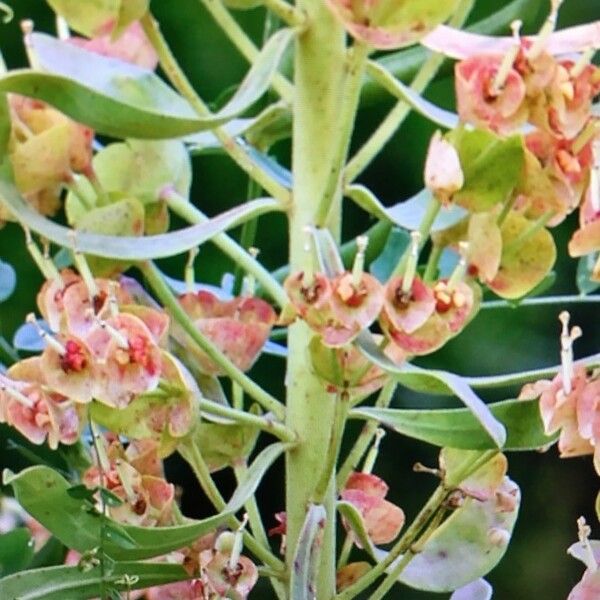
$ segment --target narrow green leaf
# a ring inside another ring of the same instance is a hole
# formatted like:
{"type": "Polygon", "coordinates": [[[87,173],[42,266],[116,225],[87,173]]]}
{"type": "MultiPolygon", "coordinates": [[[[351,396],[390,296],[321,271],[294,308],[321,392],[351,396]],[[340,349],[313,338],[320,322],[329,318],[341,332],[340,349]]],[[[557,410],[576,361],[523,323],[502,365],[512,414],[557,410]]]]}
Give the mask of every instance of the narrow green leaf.
{"type": "MultiPolygon", "coordinates": [[[[382,220],[386,220],[398,226],[408,230],[418,230],[428,205],[432,193],[425,189],[409,199],[400,202],[390,207],[384,207],[371,191],[363,185],[357,184],[349,187],[346,191],[346,195],[367,212],[382,220]]],[[[442,207],[433,223],[431,231],[434,232],[446,229],[454,225],[460,221],[467,215],[467,211],[456,205],[451,205],[447,207],[442,207]]]]}
{"type": "Polygon", "coordinates": [[[224,510],[228,513],[234,513],[244,506],[247,501],[255,492],[267,471],[277,459],[284,451],[286,447],[283,443],[279,442],[268,446],[258,454],[246,472],[224,510]]]}
{"type": "Polygon", "coordinates": [[[21,527],[0,535],[0,576],[3,577],[22,570],[28,567],[34,555],[34,542],[31,537],[31,532],[26,527],[21,527]]]}
{"type": "MultiPolygon", "coordinates": [[[[125,260],[143,260],[166,257],[182,253],[199,245],[223,231],[268,212],[281,210],[281,204],[270,198],[260,198],[236,207],[206,222],[168,233],[143,237],[125,237],[111,236],[81,232],[77,234],[77,245],[80,252],[100,257],[125,260]]],[[[58,245],[66,247],[72,247],[71,229],[55,223],[36,212],[21,198],[13,184],[0,175],[0,202],[13,213],[18,220],[32,230],[58,245]]]]}
{"type": "Polygon", "coordinates": [[[419,392],[446,395],[453,395],[459,398],[475,416],[497,447],[502,448],[506,441],[506,432],[503,425],[497,421],[486,404],[473,391],[464,378],[451,373],[439,370],[426,370],[407,363],[398,366],[386,357],[374,341],[369,332],[362,332],[357,339],[357,346],[363,353],[372,362],[384,370],[394,375],[398,382],[408,388],[419,392]]]}
{"type": "MultiPolygon", "coordinates": [[[[55,471],[45,466],[33,466],[16,475],[4,470],[3,483],[12,485],[16,497],[23,508],[68,547],[83,553],[98,546],[100,541],[101,523],[100,515],[89,512],[89,504],[84,500],[71,497],[68,492],[71,487],[68,481],[55,471]]],[[[109,540],[105,541],[104,549],[107,555],[116,560],[137,560],[158,556],[190,544],[202,535],[213,530],[229,518],[232,511],[228,511],[200,521],[191,521],[185,525],[154,528],[149,528],[121,525],[109,519],[105,521],[109,526],[109,540]],[[131,547],[131,539],[136,547],[131,547]],[[122,532],[121,537],[115,535],[122,532]],[[126,538],[129,544],[124,544],[126,538]]]]}
{"type": "MultiPolygon", "coordinates": [[[[472,450],[483,450],[492,449],[496,447],[485,430],[469,409],[390,409],[363,407],[351,410],[350,418],[363,418],[377,421],[401,434],[438,446],[472,450]]],[[[557,435],[549,436],[545,434],[540,415],[538,399],[532,400],[509,400],[488,405],[493,416],[505,427],[507,435],[503,450],[509,451],[532,450],[543,448],[556,441],[557,435]]]]}
{"type": "Polygon", "coordinates": [[[318,571],[318,563],[320,546],[319,533],[322,532],[327,515],[323,505],[309,504],[304,523],[300,533],[295,551],[290,578],[290,600],[311,600],[316,597],[316,575],[318,571]]]}
{"type": "Polygon", "coordinates": [[[410,236],[405,230],[395,227],[390,232],[384,248],[380,255],[370,264],[369,270],[380,282],[384,283],[388,281],[410,243],[410,236]]]}
{"type": "Polygon", "coordinates": [[[577,266],[576,279],[577,288],[582,295],[590,294],[600,288],[600,282],[598,281],[592,280],[592,275],[595,264],[600,258],[600,252],[594,252],[580,258],[579,258],[577,266]]]}
{"type": "Polygon", "coordinates": [[[16,286],[17,280],[16,274],[14,268],[10,264],[0,260],[0,302],[3,302],[11,296],[16,286]]]}
{"type": "Polygon", "coordinates": [[[260,98],[267,89],[283,55],[293,36],[293,30],[283,28],[271,37],[232,98],[219,112],[200,118],[187,102],[151,72],[121,61],[99,55],[43,34],[31,34],[31,43],[40,63],[41,71],[28,69],[11,71],[0,79],[0,91],[18,93],[46,101],[77,121],[88,125],[100,133],[117,137],[160,139],[178,137],[219,126],[245,111],[260,98]]]}
{"type": "Polygon", "coordinates": [[[337,509],[360,543],[360,544],[372,557],[376,559],[376,550],[368,534],[364,521],[360,512],[352,503],[343,501],[338,501],[336,505],[337,509]]]}
{"type": "Polygon", "coordinates": [[[123,593],[130,589],[141,589],[187,579],[188,575],[180,565],[136,562],[115,563],[105,574],[103,580],[99,566],[88,571],[83,571],[76,566],[58,566],[20,572],[4,578],[0,580],[0,597],[7,600],[66,600],[73,599],[81,600],[99,597],[103,583],[114,587],[123,593]],[[129,585],[124,581],[127,575],[130,579],[129,585]]]}
{"type": "Polygon", "coordinates": [[[433,123],[447,129],[453,129],[459,125],[459,118],[457,114],[439,107],[430,102],[415,91],[407,86],[397,79],[384,67],[376,61],[369,61],[366,72],[391,94],[399,100],[403,100],[416,111],[433,123]]]}
{"type": "Polygon", "coordinates": [[[334,239],[328,229],[313,228],[312,232],[318,259],[320,264],[320,270],[331,278],[345,271],[341,257],[334,239]]]}

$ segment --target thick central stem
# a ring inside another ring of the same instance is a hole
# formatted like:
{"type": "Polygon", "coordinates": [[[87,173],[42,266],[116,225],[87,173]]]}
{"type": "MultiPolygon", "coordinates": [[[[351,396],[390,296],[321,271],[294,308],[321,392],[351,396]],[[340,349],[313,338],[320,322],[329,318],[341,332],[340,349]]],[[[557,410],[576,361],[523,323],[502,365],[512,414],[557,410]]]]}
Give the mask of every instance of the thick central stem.
{"type": "MultiPolygon", "coordinates": [[[[306,236],[304,228],[313,223],[336,153],[337,145],[337,119],[343,94],[345,41],[342,28],[334,19],[322,0],[299,0],[298,7],[307,12],[309,25],[297,39],[295,51],[295,83],[293,145],[293,172],[294,178],[293,203],[290,213],[290,264],[292,273],[305,269],[307,257],[304,247],[306,236]]],[[[287,425],[299,434],[300,444],[287,454],[286,495],[287,527],[287,566],[293,570],[293,558],[302,525],[329,447],[334,418],[334,396],[326,393],[323,385],[311,371],[307,350],[312,333],[304,323],[298,322],[291,327],[288,340],[289,352],[287,379],[287,425]]],[[[335,487],[332,479],[323,501],[327,514],[317,582],[317,600],[329,600],[335,592],[335,487]]],[[[329,225],[336,236],[339,232],[341,207],[337,199],[330,213],[329,225]]]]}

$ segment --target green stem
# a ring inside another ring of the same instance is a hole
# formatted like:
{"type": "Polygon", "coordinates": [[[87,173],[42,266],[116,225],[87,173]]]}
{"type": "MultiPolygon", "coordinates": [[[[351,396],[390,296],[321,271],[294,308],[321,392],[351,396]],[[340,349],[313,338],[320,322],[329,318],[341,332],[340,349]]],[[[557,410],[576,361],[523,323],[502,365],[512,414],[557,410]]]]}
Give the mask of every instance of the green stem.
{"type": "Polygon", "coordinates": [[[444,249],[444,247],[436,244],[434,244],[431,249],[423,277],[423,281],[427,283],[432,282],[435,277],[437,270],[438,264],[444,249]]]}
{"type": "MultiPolygon", "coordinates": [[[[226,234],[220,232],[210,240],[246,272],[252,274],[265,290],[280,306],[284,306],[288,301],[286,292],[272,275],[253,257],[249,253],[226,234]]],[[[165,200],[172,211],[190,223],[197,224],[210,220],[200,210],[173,190],[165,190],[161,196],[165,200]]]]}
{"type": "Polygon", "coordinates": [[[334,398],[335,406],[334,421],[331,433],[329,446],[327,454],[324,458],[324,464],[321,471],[321,474],[314,489],[312,501],[316,504],[321,504],[328,490],[338,459],[349,407],[349,397],[346,391],[341,393],[334,398]]]}
{"type": "MultiPolygon", "coordinates": [[[[246,60],[251,64],[255,62],[259,54],[259,50],[233,17],[220,0],[201,0],[203,5],[213,18],[219,27],[226,35],[246,60]]],[[[284,78],[281,74],[276,74],[273,78],[273,87],[276,91],[286,102],[291,103],[293,96],[293,87],[288,80],[284,78]]],[[[294,8],[290,6],[292,13],[296,14],[294,8]]]]}
{"type": "Polygon", "coordinates": [[[424,529],[443,505],[448,496],[460,483],[497,454],[498,450],[491,450],[482,453],[473,459],[470,463],[466,463],[463,468],[455,473],[453,479],[439,485],[405,532],[392,548],[386,557],[356,582],[351,586],[336,596],[336,600],[350,600],[360,593],[376,581],[378,577],[384,574],[400,555],[407,553],[424,529]]]}
{"type": "Polygon", "coordinates": [[[10,364],[18,362],[21,359],[18,353],[13,347],[5,338],[3,335],[0,335],[0,350],[5,356],[8,360],[10,364]]]}
{"type": "Polygon", "coordinates": [[[370,49],[367,45],[356,42],[347,52],[347,60],[345,64],[345,75],[346,79],[339,114],[337,119],[336,144],[335,152],[332,163],[315,216],[315,224],[319,227],[325,226],[331,207],[340,191],[341,181],[341,175],[348,152],[355,120],[367,59],[370,49]]]}
{"type": "MultiPolygon", "coordinates": [[[[149,11],[140,21],[145,33],[159,57],[160,65],[170,81],[179,93],[184,96],[199,115],[204,117],[210,114],[208,107],[198,95],[177,62],[161,32],[158,24],[149,11]]],[[[218,127],[212,130],[214,134],[221,143],[227,153],[247,174],[258,182],[269,194],[285,203],[290,203],[290,192],[277,181],[255,164],[241,145],[221,128],[218,127]]]]}
{"type": "Polygon", "coordinates": [[[185,312],[168,286],[163,279],[159,271],[152,261],[148,261],[139,266],[150,285],[162,303],[168,310],[177,322],[201,350],[213,361],[220,366],[227,376],[237,383],[262,406],[282,420],[285,418],[285,408],[279,401],[264,390],[235,366],[228,357],[197,329],[193,322],[185,312]]]}
{"type": "MultiPolygon", "coordinates": [[[[204,492],[218,512],[222,511],[226,508],[226,503],[220,492],[214,482],[207,466],[196,444],[192,440],[190,442],[180,446],[179,452],[190,466],[204,492]]],[[[244,542],[248,549],[260,560],[266,565],[278,572],[282,572],[284,568],[283,563],[275,556],[271,552],[268,546],[265,549],[248,531],[244,531],[244,542]]],[[[239,520],[232,516],[228,521],[229,525],[232,529],[238,529],[241,524],[239,520]]]]}
{"type": "MultiPolygon", "coordinates": [[[[432,195],[429,200],[426,210],[418,230],[420,234],[419,251],[424,247],[429,237],[432,226],[441,208],[441,203],[432,195]]],[[[411,249],[409,245],[395,269],[392,276],[395,276],[403,274],[410,254],[411,249]]]]}
{"type": "Polygon", "coordinates": [[[285,0],[263,0],[264,6],[278,17],[285,23],[290,26],[299,28],[301,29],[306,26],[306,15],[297,9],[285,0]]]}
{"type": "MultiPolygon", "coordinates": [[[[293,204],[289,213],[290,267],[292,272],[305,271],[310,258],[304,249],[306,237],[305,228],[314,225],[315,214],[338,150],[337,142],[339,114],[344,88],[345,31],[322,0],[298,0],[296,7],[307,14],[307,29],[295,39],[294,58],[295,93],[292,148],[293,204]]],[[[292,569],[298,541],[315,484],[315,473],[320,472],[329,444],[334,418],[334,407],[321,381],[306,365],[306,351],[313,334],[304,322],[298,321],[289,327],[288,342],[286,424],[299,434],[300,443],[286,454],[286,500],[287,528],[286,561],[288,569],[292,569]]],[[[335,485],[332,477],[323,502],[326,516],[314,593],[317,600],[331,600],[335,592],[335,485]]],[[[328,223],[334,238],[338,238],[341,225],[341,202],[337,201],[328,223]]]]}
{"type": "Polygon", "coordinates": [[[480,304],[480,310],[486,309],[509,308],[515,309],[524,306],[553,305],[576,304],[583,304],[600,302],[600,294],[591,294],[586,296],[580,295],[563,295],[540,297],[526,298],[522,300],[517,305],[505,300],[486,301],[480,304]]]}
{"type": "MultiPolygon", "coordinates": [[[[336,480],[337,490],[343,489],[351,472],[357,468],[361,459],[371,444],[376,431],[379,425],[377,421],[369,421],[363,427],[360,434],[351,450],[338,472],[336,480]]],[[[384,386],[380,392],[374,406],[380,408],[387,408],[391,402],[397,385],[396,381],[390,380],[384,386]]]]}
{"type": "MultiPolygon", "coordinates": [[[[239,245],[247,252],[254,244],[258,227],[258,218],[244,222],[242,226],[239,245]]],[[[234,274],[235,279],[234,284],[234,293],[239,294],[242,287],[244,272],[240,265],[236,263],[234,274]]],[[[261,189],[253,179],[249,179],[247,190],[247,201],[260,197],[261,189]]]]}
{"type": "MultiPolygon", "coordinates": [[[[344,171],[344,183],[348,185],[369,165],[391,138],[403,122],[410,112],[411,108],[409,104],[402,100],[397,102],[376,130],[349,162],[344,171]]],[[[410,88],[418,93],[422,93],[436,75],[445,58],[442,54],[434,53],[424,62],[419,71],[411,83],[410,88]]],[[[466,20],[476,0],[463,0],[459,6],[448,24],[455,28],[460,28],[466,20]]]]}
{"type": "Polygon", "coordinates": [[[296,434],[283,424],[274,420],[268,416],[260,416],[240,410],[203,398],[200,400],[200,410],[213,416],[222,417],[233,420],[237,423],[253,426],[273,435],[286,443],[295,444],[298,440],[296,434]]]}

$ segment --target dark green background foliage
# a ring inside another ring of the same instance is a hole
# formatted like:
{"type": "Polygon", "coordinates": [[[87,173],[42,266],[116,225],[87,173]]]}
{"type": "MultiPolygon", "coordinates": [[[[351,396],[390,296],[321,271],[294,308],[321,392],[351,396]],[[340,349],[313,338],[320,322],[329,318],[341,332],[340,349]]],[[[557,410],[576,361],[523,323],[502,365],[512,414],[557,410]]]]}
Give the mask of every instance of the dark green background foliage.
{"type": "MultiPolygon", "coordinates": [[[[562,600],[581,575],[582,566],[564,553],[576,537],[576,517],[585,515],[598,538],[598,524],[592,507],[599,485],[589,457],[560,461],[555,448],[544,454],[510,455],[510,473],[524,491],[521,513],[508,554],[488,579],[494,584],[496,600],[535,598],[562,600]]],[[[522,308],[483,311],[460,337],[420,363],[470,375],[499,373],[555,364],[559,356],[559,308],[522,308]]],[[[157,1],[151,4],[177,57],[204,99],[217,106],[223,102],[248,67],[196,0],[157,1]]],[[[411,116],[375,163],[361,178],[387,205],[409,197],[422,187],[422,171],[426,146],[434,128],[420,116],[411,116]]],[[[391,484],[390,499],[403,507],[410,519],[436,484],[429,476],[412,474],[412,463],[436,464],[437,449],[389,433],[382,443],[383,451],[376,471],[391,484]]],[[[33,306],[42,278],[25,252],[22,231],[11,223],[0,232],[0,258],[16,267],[18,278],[16,293],[0,306],[0,331],[8,340],[33,306]]],[[[224,156],[195,158],[192,200],[208,214],[214,214],[240,202],[247,194],[247,178],[224,156]]],[[[38,30],[53,31],[53,17],[43,0],[15,0],[16,19],[0,29],[2,49],[9,68],[25,64],[18,23],[21,18],[33,18],[38,30]]],[[[279,267],[286,252],[285,224],[282,216],[267,216],[260,219],[257,242],[263,262],[271,268],[279,267]]],[[[174,459],[168,462],[169,477],[183,487],[183,510],[191,516],[209,515],[211,509],[184,466],[174,459]]],[[[575,220],[571,218],[555,232],[559,251],[556,282],[547,294],[575,293],[575,262],[566,256],[566,243],[575,220]]],[[[584,328],[584,338],[576,343],[577,357],[598,351],[600,325],[593,305],[571,307],[573,322],[584,328]]],[[[365,99],[353,144],[361,143],[384,115],[392,102],[381,93],[372,93],[365,99]]],[[[283,508],[283,474],[280,466],[274,469],[259,491],[259,500],[268,527],[275,524],[271,514],[283,508]]],[[[215,283],[233,266],[208,244],[203,247],[196,264],[197,280],[215,283]]],[[[561,12],[559,27],[600,18],[600,6],[597,1],[567,0],[561,12]]],[[[280,359],[263,357],[252,374],[275,394],[283,395],[283,363],[280,359]]],[[[454,101],[449,67],[428,90],[427,97],[442,106],[452,108],[454,101]]],[[[4,434],[0,441],[1,464],[17,470],[30,461],[4,434]]],[[[350,205],[344,217],[344,240],[361,233],[368,221],[364,214],[350,205]]],[[[257,9],[236,14],[243,26],[259,42],[262,36],[264,11],[257,9]]],[[[440,400],[399,391],[394,406],[430,405],[440,400]]],[[[535,31],[544,17],[548,3],[532,0],[527,4],[535,18],[525,33],[535,31]]],[[[470,21],[478,20],[506,3],[479,0],[470,21]]],[[[420,599],[439,597],[398,588],[389,594],[389,598],[420,599]]],[[[162,265],[173,275],[182,276],[182,257],[162,265]]],[[[283,142],[274,148],[280,162],[289,163],[289,145],[283,142]]],[[[505,390],[487,398],[495,400],[509,397],[519,390],[505,390]]],[[[218,483],[231,487],[234,479],[227,474],[217,476],[218,483]]],[[[270,597],[265,588],[257,588],[253,597],[270,597]]]]}

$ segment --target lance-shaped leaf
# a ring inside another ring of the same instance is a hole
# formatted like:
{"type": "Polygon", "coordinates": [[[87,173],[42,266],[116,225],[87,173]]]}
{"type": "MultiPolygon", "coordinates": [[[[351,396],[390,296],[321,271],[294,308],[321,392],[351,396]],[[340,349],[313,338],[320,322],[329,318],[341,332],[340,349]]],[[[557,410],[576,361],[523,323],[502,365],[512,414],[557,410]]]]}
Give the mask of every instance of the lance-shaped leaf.
{"type": "MultiPolygon", "coordinates": [[[[169,233],[143,237],[122,237],[83,233],[77,234],[77,248],[83,253],[106,258],[136,261],[170,256],[182,253],[199,245],[226,230],[268,212],[282,210],[281,204],[270,198],[260,198],[236,207],[206,222],[169,233]]],[[[65,227],[45,218],[28,206],[26,202],[21,198],[13,184],[9,182],[4,175],[0,175],[0,202],[13,213],[20,222],[55,244],[65,247],[72,247],[71,229],[65,227]]]]}
{"type": "MultiPolygon", "coordinates": [[[[68,547],[81,552],[86,552],[98,546],[101,538],[101,519],[99,513],[90,512],[90,507],[84,499],[73,497],[69,492],[71,484],[55,471],[45,466],[33,466],[15,475],[8,471],[4,472],[3,482],[12,486],[16,497],[23,508],[68,547]]],[[[116,560],[133,560],[144,559],[162,555],[190,544],[199,537],[213,530],[231,517],[232,511],[227,511],[200,521],[191,521],[185,525],[154,528],[120,525],[108,518],[104,518],[105,540],[103,547],[107,555],[116,560]]]]}
{"type": "Polygon", "coordinates": [[[544,227],[535,229],[536,224],[516,213],[512,212],[508,214],[501,227],[502,243],[502,252],[498,274],[487,284],[494,292],[503,298],[513,299],[522,297],[537,286],[551,270],[556,258],[556,247],[552,235],[544,227]]]}
{"type": "Polygon", "coordinates": [[[282,29],[271,37],[234,95],[218,113],[200,117],[185,100],[151,72],[130,64],[96,54],[43,34],[31,34],[30,40],[43,71],[26,69],[12,71],[0,79],[0,91],[17,93],[46,101],[77,121],[88,125],[100,133],[117,137],[160,139],[178,137],[219,126],[245,111],[266,91],[293,34],[291,29],[282,29]]]}
{"type": "Polygon", "coordinates": [[[367,66],[367,73],[391,94],[399,100],[403,100],[417,112],[419,113],[431,122],[447,129],[453,129],[459,125],[459,118],[457,114],[446,110],[439,107],[427,100],[415,91],[397,79],[381,65],[374,61],[370,61],[367,66]]]}
{"type": "MultiPolygon", "coordinates": [[[[504,54],[514,46],[514,37],[493,37],[455,29],[441,24],[421,40],[422,44],[429,49],[455,59],[463,59],[474,55],[494,53],[499,54],[504,54]]],[[[580,52],[592,48],[600,48],[600,20],[590,23],[576,26],[552,33],[544,42],[544,50],[550,54],[556,55],[580,52]]],[[[535,43],[537,36],[525,36],[525,40],[535,43]]]]}
{"type": "Polygon", "coordinates": [[[290,578],[290,597],[296,600],[311,600],[316,597],[316,578],[318,570],[318,563],[320,554],[321,538],[319,534],[323,531],[327,515],[324,506],[316,504],[309,504],[304,523],[299,536],[295,551],[290,578]]]}
{"type": "Polygon", "coordinates": [[[237,512],[255,492],[263,478],[265,474],[275,461],[284,451],[286,447],[283,443],[276,443],[270,445],[259,453],[249,467],[243,479],[239,484],[227,505],[226,510],[230,512],[237,512]]]}
{"type": "Polygon", "coordinates": [[[503,447],[506,440],[506,432],[504,426],[495,419],[488,406],[476,395],[463,378],[448,372],[437,370],[426,370],[407,363],[397,365],[384,355],[368,332],[363,332],[358,336],[357,344],[361,351],[375,364],[387,372],[391,373],[402,385],[418,392],[456,396],[467,406],[493,441],[497,447],[503,447]]]}
{"type": "Polygon", "coordinates": [[[464,186],[453,195],[454,202],[472,212],[488,211],[501,202],[505,201],[518,182],[524,165],[524,151],[521,137],[516,135],[502,138],[487,130],[468,130],[460,128],[453,131],[448,138],[458,152],[464,176],[464,186]]]}
{"type": "Polygon", "coordinates": [[[0,597],[8,599],[31,600],[64,600],[70,598],[89,598],[100,597],[101,591],[111,588],[124,593],[130,590],[147,588],[182,580],[189,577],[187,573],[180,565],[134,562],[119,562],[106,569],[104,576],[99,566],[89,570],[83,570],[77,566],[57,566],[19,572],[0,580],[0,597]]]}
{"type": "Polygon", "coordinates": [[[22,570],[28,567],[34,555],[34,541],[31,536],[31,532],[26,527],[20,527],[0,535],[0,576],[3,577],[22,570]]]}
{"type": "MultiPolygon", "coordinates": [[[[362,407],[351,410],[350,418],[363,418],[377,421],[401,434],[439,446],[475,450],[493,449],[497,447],[469,409],[391,409],[362,407]]],[[[507,451],[530,450],[543,448],[557,440],[557,434],[549,437],[545,433],[539,410],[539,401],[535,400],[509,400],[488,405],[493,416],[506,428],[507,437],[502,449],[507,451]]]]}
{"type": "Polygon", "coordinates": [[[451,592],[484,575],[496,566],[506,551],[518,513],[520,501],[520,489],[511,479],[506,478],[494,497],[484,502],[470,498],[436,530],[417,555],[413,557],[399,577],[400,582],[417,589],[436,592],[451,592]]]}
{"type": "Polygon", "coordinates": [[[345,501],[338,501],[336,505],[337,509],[344,520],[347,526],[351,529],[353,534],[360,544],[360,547],[364,549],[374,558],[376,558],[375,552],[375,548],[368,534],[365,523],[361,514],[357,507],[352,503],[345,501]]]}
{"type": "MultiPolygon", "coordinates": [[[[369,189],[359,184],[349,186],[345,194],[366,211],[380,219],[385,219],[398,226],[408,230],[418,230],[429,204],[433,200],[430,190],[424,189],[413,197],[389,207],[385,207],[381,203],[369,189]]],[[[455,205],[451,205],[447,207],[442,206],[431,227],[432,232],[444,230],[454,225],[463,219],[467,213],[465,209],[455,205]]]]}

